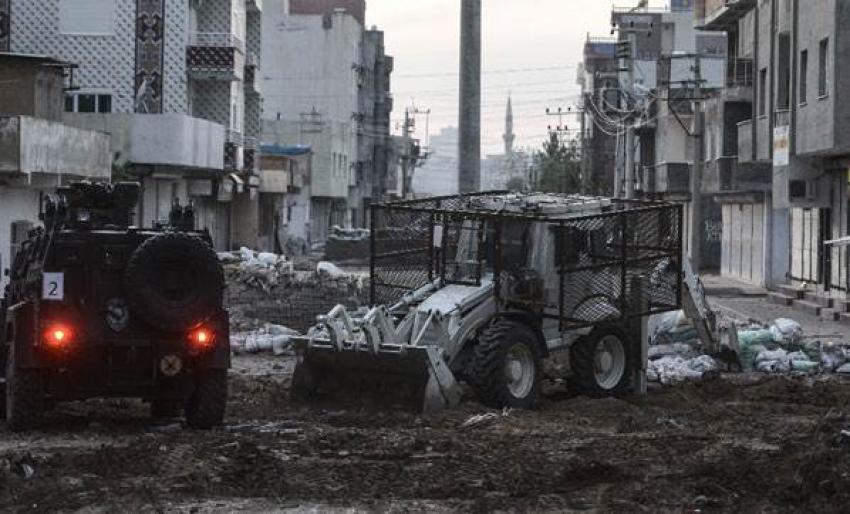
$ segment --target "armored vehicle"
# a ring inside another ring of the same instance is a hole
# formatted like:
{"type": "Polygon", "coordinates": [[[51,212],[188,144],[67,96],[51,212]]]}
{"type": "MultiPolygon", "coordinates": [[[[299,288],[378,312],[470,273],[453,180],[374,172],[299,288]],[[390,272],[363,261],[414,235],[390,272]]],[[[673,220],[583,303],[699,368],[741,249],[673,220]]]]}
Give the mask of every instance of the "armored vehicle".
{"type": "Polygon", "coordinates": [[[39,208],[43,226],[32,230],[13,258],[0,310],[0,335],[4,343],[0,349],[0,368],[3,374],[5,418],[13,430],[21,430],[38,425],[42,412],[59,402],[101,397],[137,397],[149,402],[154,416],[175,417],[183,410],[189,427],[206,428],[222,423],[227,395],[227,372],[230,363],[228,314],[223,307],[223,272],[206,231],[193,231],[193,207],[173,204],[169,221],[144,230],[130,225],[139,194],[138,183],[97,184],[77,182],[44,197],[39,208]]]}
{"type": "Polygon", "coordinates": [[[706,345],[714,345],[715,326],[696,279],[683,256],[682,206],[569,195],[494,192],[375,205],[372,209],[371,272],[372,308],[353,314],[338,305],[305,336],[296,340],[299,356],[292,392],[297,399],[313,401],[345,394],[405,404],[419,411],[432,411],[460,401],[459,381],[467,383],[482,403],[494,407],[533,407],[539,398],[544,358],[559,361],[568,378],[590,396],[603,396],[645,391],[648,316],[686,307],[706,345]]]}

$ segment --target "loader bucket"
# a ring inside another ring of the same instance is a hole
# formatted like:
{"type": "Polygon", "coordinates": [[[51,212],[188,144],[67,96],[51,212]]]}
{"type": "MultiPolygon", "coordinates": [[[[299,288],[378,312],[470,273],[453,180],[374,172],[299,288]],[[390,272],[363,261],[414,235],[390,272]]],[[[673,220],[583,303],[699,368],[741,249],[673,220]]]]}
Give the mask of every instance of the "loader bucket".
{"type": "Polygon", "coordinates": [[[358,407],[384,409],[400,409],[411,412],[429,414],[457,404],[460,399],[459,388],[451,372],[439,356],[436,348],[407,346],[399,351],[384,351],[376,352],[353,349],[340,350],[332,347],[313,345],[305,341],[295,342],[299,357],[293,380],[291,394],[294,400],[312,404],[324,404],[330,406],[344,408],[358,407]]]}

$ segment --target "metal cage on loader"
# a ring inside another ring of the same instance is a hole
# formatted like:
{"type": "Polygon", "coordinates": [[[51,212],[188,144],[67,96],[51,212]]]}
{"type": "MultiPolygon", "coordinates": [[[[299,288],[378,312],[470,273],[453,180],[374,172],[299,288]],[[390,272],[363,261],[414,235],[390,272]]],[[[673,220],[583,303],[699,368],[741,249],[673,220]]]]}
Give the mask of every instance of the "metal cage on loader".
{"type": "Polygon", "coordinates": [[[567,359],[573,379],[588,395],[603,396],[645,389],[645,322],[650,315],[681,309],[683,287],[682,206],[663,203],[648,203],[569,195],[491,192],[376,205],[371,208],[371,307],[354,314],[339,306],[318,319],[318,324],[295,343],[299,357],[291,393],[298,399],[311,400],[326,397],[373,398],[382,404],[400,402],[425,413],[458,403],[461,397],[460,380],[468,384],[482,403],[495,407],[532,407],[539,398],[543,359],[556,356],[567,359]]]}

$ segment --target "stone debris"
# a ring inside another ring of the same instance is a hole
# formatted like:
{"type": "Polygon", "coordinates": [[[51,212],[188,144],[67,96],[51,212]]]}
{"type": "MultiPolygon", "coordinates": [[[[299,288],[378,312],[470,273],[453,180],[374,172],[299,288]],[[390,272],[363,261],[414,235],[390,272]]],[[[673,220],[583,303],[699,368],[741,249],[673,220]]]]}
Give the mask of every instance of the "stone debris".
{"type": "MultiPolygon", "coordinates": [[[[738,338],[741,350],[738,356],[742,371],[772,374],[819,374],[833,373],[850,375],[850,344],[837,344],[832,342],[804,341],[803,329],[796,321],[781,317],[768,327],[750,323],[737,324],[738,338]]],[[[706,374],[718,371],[733,371],[728,364],[703,352],[699,341],[681,312],[675,312],[660,316],[649,331],[652,335],[647,373],[649,381],[667,385],[703,379],[706,374]]]]}
{"type": "Polygon", "coordinates": [[[268,352],[278,356],[291,354],[292,336],[300,335],[298,331],[283,326],[270,323],[266,323],[260,328],[246,332],[239,332],[231,334],[230,343],[232,351],[237,354],[244,353],[255,353],[268,352]]]}
{"type": "Polygon", "coordinates": [[[229,281],[234,280],[269,291],[281,281],[281,277],[294,275],[294,264],[284,256],[266,252],[257,252],[243,247],[237,252],[223,252],[218,254],[219,259],[226,268],[229,281]]]}

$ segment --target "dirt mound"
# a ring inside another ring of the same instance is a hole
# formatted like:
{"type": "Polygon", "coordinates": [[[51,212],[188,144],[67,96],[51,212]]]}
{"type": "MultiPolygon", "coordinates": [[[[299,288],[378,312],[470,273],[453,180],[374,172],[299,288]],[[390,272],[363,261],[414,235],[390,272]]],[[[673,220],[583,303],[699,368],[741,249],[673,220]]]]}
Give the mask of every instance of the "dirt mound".
{"type": "Polygon", "coordinates": [[[490,411],[472,402],[429,419],[405,413],[358,410],[312,410],[290,405],[287,397],[291,366],[253,356],[236,359],[227,427],[209,432],[192,431],[175,424],[157,425],[149,420],[143,404],[120,402],[72,405],[52,415],[51,430],[23,435],[5,433],[0,450],[0,507],[3,511],[72,509],[223,511],[285,507],[326,511],[345,506],[381,510],[532,510],[594,509],[612,511],[707,509],[712,510],[834,510],[850,500],[850,439],[842,433],[848,426],[850,391],[841,381],[778,377],[734,383],[728,378],[654,391],[647,398],[596,400],[562,395],[548,398],[538,411],[495,412],[482,423],[466,423],[472,417],[490,411]]]}

